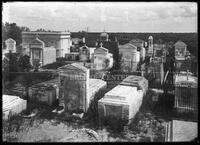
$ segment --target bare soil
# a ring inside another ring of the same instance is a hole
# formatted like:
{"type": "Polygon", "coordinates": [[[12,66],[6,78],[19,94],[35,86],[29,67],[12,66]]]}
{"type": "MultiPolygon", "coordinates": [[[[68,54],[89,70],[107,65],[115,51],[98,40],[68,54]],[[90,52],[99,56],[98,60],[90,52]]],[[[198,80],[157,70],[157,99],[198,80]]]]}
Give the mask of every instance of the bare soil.
{"type": "Polygon", "coordinates": [[[138,113],[135,118],[129,126],[119,126],[120,122],[115,121],[112,125],[108,124],[103,124],[99,129],[99,125],[94,125],[95,123],[91,124],[91,121],[86,120],[77,118],[64,114],[58,115],[49,111],[49,107],[48,109],[42,108],[39,108],[39,113],[35,116],[31,118],[25,118],[18,116],[14,116],[8,121],[3,121],[3,140],[9,142],[152,142],[156,141],[157,142],[164,141],[165,124],[165,120],[158,120],[150,113],[145,114],[141,112],[138,113]]]}
{"type": "Polygon", "coordinates": [[[3,140],[9,142],[164,142],[165,138],[165,126],[168,121],[162,117],[158,117],[155,111],[163,107],[159,105],[159,102],[156,103],[151,101],[151,97],[147,97],[143,100],[143,104],[140,109],[140,110],[136,115],[131,124],[126,125],[120,120],[114,119],[108,120],[103,124],[99,124],[98,119],[95,119],[95,117],[85,117],[81,119],[77,117],[70,116],[69,114],[59,114],[51,112],[56,108],[54,107],[42,106],[34,104],[29,103],[26,112],[23,112],[22,115],[26,115],[30,114],[33,110],[37,108],[38,112],[36,116],[30,118],[26,118],[18,116],[14,116],[7,121],[3,121],[3,140]]]}

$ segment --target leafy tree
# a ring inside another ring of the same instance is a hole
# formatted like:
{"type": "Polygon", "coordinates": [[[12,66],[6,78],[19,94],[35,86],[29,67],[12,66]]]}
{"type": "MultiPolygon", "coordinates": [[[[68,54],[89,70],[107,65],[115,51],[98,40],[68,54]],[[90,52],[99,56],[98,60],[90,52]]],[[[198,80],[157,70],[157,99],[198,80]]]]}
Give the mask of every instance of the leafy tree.
{"type": "Polygon", "coordinates": [[[19,45],[21,42],[21,32],[20,27],[15,24],[17,23],[10,23],[12,24],[6,23],[5,24],[6,31],[7,35],[7,38],[5,39],[11,38],[15,40],[16,41],[16,45],[19,45]]]}
{"type": "Polygon", "coordinates": [[[123,64],[122,55],[123,54],[119,54],[119,68],[121,68],[123,64]]]}
{"type": "Polygon", "coordinates": [[[21,28],[20,26],[21,31],[24,32],[22,31],[27,31],[27,32],[31,30],[27,27],[22,26],[21,28]]]}
{"type": "Polygon", "coordinates": [[[39,29],[37,29],[36,32],[52,32],[52,30],[46,29],[48,30],[41,28],[39,29]]]}
{"type": "Polygon", "coordinates": [[[6,22],[5,25],[3,22],[2,25],[2,35],[3,45],[5,48],[5,40],[8,40],[6,39],[11,38],[15,40],[16,42],[17,47],[20,43],[21,45],[22,39],[22,31],[29,31],[31,30],[27,27],[23,26],[21,27],[19,26],[15,23],[10,23],[6,22]]]}
{"type": "Polygon", "coordinates": [[[20,71],[25,72],[26,72],[30,71],[31,67],[32,67],[30,61],[30,57],[27,55],[21,55],[18,62],[20,70],[20,71]]]}
{"type": "Polygon", "coordinates": [[[3,44],[3,48],[5,48],[5,44],[4,41],[6,40],[7,36],[6,29],[4,23],[2,23],[2,39],[3,43],[1,44],[3,44]]]}
{"type": "Polygon", "coordinates": [[[156,44],[163,44],[163,40],[162,39],[158,39],[156,42],[156,44]]]}
{"type": "Polygon", "coordinates": [[[105,69],[111,69],[107,67],[109,67],[110,60],[109,59],[105,59],[104,61],[105,65],[105,69]]]}
{"type": "Polygon", "coordinates": [[[21,56],[23,55],[19,56],[21,55],[17,53],[13,53],[9,52],[10,53],[6,54],[6,58],[3,60],[4,64],[3,67],[3,71],[5,71],[5,73],[14,72],[26,72],[30,71],[30,70],[32,67],[30,63],[30,57],[27,55],[21,56]]]}
{"type": "Polygon", "coordinates": [[[2,90],[3,88],[3,92],[6,85],[6,83],[9,79],[9,59],[6,57],[2,59],[2,74],[3,86],[2,90]]]}
{"type": "Polygon", "coordinates": [[[18,72],[19,71],[18,62],[18,54],[9,52],[9,72],[18,72]]]}

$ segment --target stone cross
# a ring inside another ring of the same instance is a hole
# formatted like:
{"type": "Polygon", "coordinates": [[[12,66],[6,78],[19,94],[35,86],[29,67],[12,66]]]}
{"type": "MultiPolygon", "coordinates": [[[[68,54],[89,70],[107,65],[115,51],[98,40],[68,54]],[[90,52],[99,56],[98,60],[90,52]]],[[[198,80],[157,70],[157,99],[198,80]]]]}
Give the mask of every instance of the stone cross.
{"type": "Polygon", "coordinates": [[[37,39],[39,36],[37,32],[36,37],[37,39]]]}

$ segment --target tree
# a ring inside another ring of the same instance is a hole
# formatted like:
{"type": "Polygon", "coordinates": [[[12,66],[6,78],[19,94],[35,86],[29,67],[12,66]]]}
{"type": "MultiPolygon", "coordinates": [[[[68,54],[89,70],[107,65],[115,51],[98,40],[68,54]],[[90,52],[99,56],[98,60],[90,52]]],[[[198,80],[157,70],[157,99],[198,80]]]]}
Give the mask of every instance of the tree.
{"type": "Polygon", "coordinates": [[[50,32],[50,30],[46,30],[42,28],[38,29],[37,28],[36,32],[50,32]]]}
{"type": "Polygon", "coordinates": [[[111,69],[109,68],[110,60],[109,59],[105,59],[104,61],[105,65],[105,69],[111,69]]]}
{"type": "Polygon", "coordinates": [[[7,37],[6,29],[4,23],[2,23],[2,38],[3,44],[3,48],[5,48],[5,43],[4,43],[7,37]]]}
{"type": "Polygon", "coordinates": [[[20,27],[15,24],[17,23],[10,23],[12,24],[8,23],[5,23],[6,34],[7,38],[5,39],[11,38],[15,40],[16,41],[16,45],[19,45],[22,41],[21,36],[21,32],[20,27]]]}
{"type": "Polygon", "coordinates": [[[158,39],[156,42],[156,44],[163,44],[163,40],[162,39],[158,39]]]}
{"type": "Polygon", "coordinates": [[[121,52],[119,55],[119,68],[121,68],[123,64],[123,60],[121,52]]]}
{"type": "Polygon", "coordinates": [[[6,54],[6,58],[2,61],[4,61],[3,71],[8,72],[6,73],[13,72],[28,72],[32,67],[30,63],[30,57],[27,55],[22,56],[21,54],[21,57],[18,53],[14,53],[8,52],[10,53],[6,54]],[[7,60],[9,61],[6,61],[7,60]]]}
{"type": "Polygon", "coordinates": [[[20,71],[25,72],[26,72],[30,71],[31,67],[32,67],[30,61],[30,57],[27,55],[21,55],[18,62],[20,70],[20,71]]]}
{"type": "Polygon", "coordinates": [[[29,32],[31,30],[27,27],[22,26],[21,28],[20,28],[22,32],[25,31],[29,32]]]}
{"type": "Polygon", "coordinates": [[[3,86],[2,90],[3,88],[3,93],[5,91],[4,88],[6,88],[6,83],[8,82],[9,78],[9,58],[8,57],[4,57],[2,60],[2,74],[3,86]]]}
{"type": "MultiPolygon", "coordinates": [[[[16,25],[18,24],[14,23],[10,23],[7,22],[5,23],[6,24],[2,23],[2,38],[3,42],[9,38],[11,38],[15,40],[16,42],[17,47],[19,44],[21,44],[22,40],[22,31],[29,31],[31,30],[27,27],[23,26],[21,27],[16,25]]],[[[2,44],[5,46],[5,43],[2,44]]]]}
{"type": "Polygon", "coordinates": [[[19,69],[18,64],[18,54],[9,52],[9,72],[18,72],[19,69]]]}

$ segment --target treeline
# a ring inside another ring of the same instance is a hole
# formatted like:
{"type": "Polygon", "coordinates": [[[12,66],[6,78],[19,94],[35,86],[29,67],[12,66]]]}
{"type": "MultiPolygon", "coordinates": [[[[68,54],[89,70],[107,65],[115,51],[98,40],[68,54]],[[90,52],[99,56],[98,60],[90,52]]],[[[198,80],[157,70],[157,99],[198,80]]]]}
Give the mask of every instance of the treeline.
{"type": "MultiPolygon", "coordinates": [[[[197,33],[108,33],[110,39],[114,40],[115,36],[117,38],[120,44],[123,44],[128,42],[132,39],[137,39],[135,38],[141,39],[145,41],[148,41],[148,37],[152,35],[154,39],[154,43],[157,43],[157,41],[162,40],[162,43],[174,42],[174,43],[180,40],[187,44],[188,47],[187,47],[190,52],[197,57],[198,47],[197,39],[198,41],[197,33]]],[[[2,25],[2,41],[5,42],[5,40],[9,38],[15,39],[17,47],[22,41],[22,31],[30,31],[30,29],[28,27],[24,26],[19,26],[15,23],[10,23],[6,22],[5,25],[3,22],[2,25]]],[[[71,37],[74,38],[79,38],[86,37],[86,43],[89,45],[94,45],[96,40],[99,38],[100,34],[100,32],[90,32],[81,31],[77,32],[71,32],[71,37]]],[[[38,31],[49,32],[52,30],[46,30],[42,28],[35,30],[38,31]]],[[[5,46],[5,43],[2,45],[5,46]]]]}
{"type": "MultiPolygon", "coordinates": [[[[175,43],[176,42],[180,40],[184,42],[185,43],[186,43],[188,49],[193,55],[197,56],[198,48],[198,40],[197,33],[132,33],[133,37],[134,35],[136,39],[137,38],[147,41],[149,36],[153,36],[154,42],[154,43],[158,43],[156,42],[160,40],[159,39],[163,41],[163,43],[167,43],[171,41],[175,43]]],[[[125,34],[120,34],[123,35],[127,35],[125,34]]]]}
{"type": "MultiPolygon", "coordinates": [[[[163,43],[167,43],[171,42],[175,43],[180,40],[187,44],[187,47],[190,52],[197,57],[198,47],[197,39],[198,41],[197,33],[109,33],[108,31],[109,37],[109,39],[114,40],[115,38],[116,37],[119,42],[119,44],[124,44],[129,42],[130,40],[135,39],[141,39],[147,42],[149,36],[153,36],[154,42],[154,43],[158,43],[158,41],[161,41],[163,43]]],[[[91,42],[91,43],[95,44],[93,41],[96,41],[99,37],[101,33],[95,32],[87,32],[81,31],[83,32],[71,32],[71,37],[74,38],[79,38],[86,37],[86,41],[92,41],[91,42]],[[88,37],[88,40],[87,39],[88,37]]]]}

